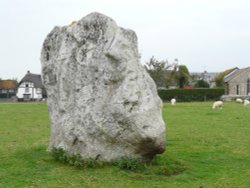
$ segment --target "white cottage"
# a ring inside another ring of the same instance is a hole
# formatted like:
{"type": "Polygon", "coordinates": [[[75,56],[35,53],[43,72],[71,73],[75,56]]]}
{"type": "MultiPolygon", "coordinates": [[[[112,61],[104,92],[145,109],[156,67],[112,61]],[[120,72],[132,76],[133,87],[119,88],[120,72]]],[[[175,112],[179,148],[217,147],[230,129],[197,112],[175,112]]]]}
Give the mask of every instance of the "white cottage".
{"type": "Polygon", "coordinates": [[[16,95],[18,99],[18,101],[26,101],[41,100],[44,96],[44,89],[41,78],[41,75],[29,73],[31,72],[29,71],[28,70],[26,74],[19,83],[18,86],[16,95]]]}

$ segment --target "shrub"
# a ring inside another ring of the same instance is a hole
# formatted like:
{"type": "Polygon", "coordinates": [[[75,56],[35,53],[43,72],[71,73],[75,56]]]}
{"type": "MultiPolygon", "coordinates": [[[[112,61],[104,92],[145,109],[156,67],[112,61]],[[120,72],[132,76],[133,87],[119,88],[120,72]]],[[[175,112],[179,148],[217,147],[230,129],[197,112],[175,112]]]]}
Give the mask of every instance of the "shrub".
{"type": "Polygon", "coordinates": [[[209,88],[209,85],[207,81],[203,80],[198,80],[195,85],[196,88],[209,88]]]}
{"type": "Polygon", "coordinates": [[[219,100],[222,94],[223,96],[224,92],[224,89],[218,88],[214,89],[206,88],[208,89],[202,88],[197,88],[195,89],[160,89],[159,88],[158,93],[160,97],[163,101],[168,101],[172,99],[170,98],[176,98],[178,102],[179,101],[181,102],[200,101],[215,100],[219,100]]]}

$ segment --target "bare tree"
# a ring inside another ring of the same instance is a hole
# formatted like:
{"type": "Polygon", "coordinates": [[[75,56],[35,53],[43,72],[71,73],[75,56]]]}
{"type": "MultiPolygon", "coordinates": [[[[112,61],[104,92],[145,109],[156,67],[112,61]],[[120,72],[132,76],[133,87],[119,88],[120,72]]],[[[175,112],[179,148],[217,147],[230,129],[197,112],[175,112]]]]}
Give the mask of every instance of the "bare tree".
{"type": "Polygon", "coordinates": [[[147,71],[155,82],[158,88],[159,87],[168,87],[170,83],[175,82],[176,82],[176,73],[178,68],[178,64],[175,62],[171,64],[166,60],[164,61],[165,60],[158,61],[154,56],[150,58],[149,62],[146,63],[145,67],[147,71]]]}

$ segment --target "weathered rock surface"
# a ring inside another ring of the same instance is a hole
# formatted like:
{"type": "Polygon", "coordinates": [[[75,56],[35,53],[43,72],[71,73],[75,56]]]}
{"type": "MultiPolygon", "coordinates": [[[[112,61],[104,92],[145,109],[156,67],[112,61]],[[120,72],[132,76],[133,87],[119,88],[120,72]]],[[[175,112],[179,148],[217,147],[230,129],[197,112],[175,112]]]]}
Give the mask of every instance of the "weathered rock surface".
{"type": "Polygon", "coordinates": [[[79,21],[68,26],[60,27],[55,27],[48,35],[44,42],[41,57],[43,82],[47,90],[49,111],[51,122],[51,138],[49,148],[60,147],[71,153],[79,153],[85,158],[91,157],[100,160],[109,161],[123,157],[128,157],[145,159],[149,159],[157,153],[162,153],[165,149],[165,125],[163,121],[161,111],[162,103],[157,94],[156,87],[153,81],[139,62],[139,56],[137,46],[137,39],[136,35],[133,31],[119,27],[112,19],[99,13],[91,13],[79,21]]]}

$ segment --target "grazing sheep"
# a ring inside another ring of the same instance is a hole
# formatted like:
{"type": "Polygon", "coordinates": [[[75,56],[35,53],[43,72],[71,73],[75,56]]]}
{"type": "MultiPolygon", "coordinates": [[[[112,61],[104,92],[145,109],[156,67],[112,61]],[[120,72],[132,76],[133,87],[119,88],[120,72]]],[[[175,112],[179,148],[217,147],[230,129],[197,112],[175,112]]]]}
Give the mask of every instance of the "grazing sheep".
{"type": "Polygon", "coordinates": [[[238,103],[243,103],[243,100],[239,98],[237,98],[236,101],[238,103]]]}
{"type": "Polygon", "coordinates": [[[220,108],[221,110],[223,106],[223,102],[221,101],[216,101],[215,103],[214,101],[212,108],[215,109],[220,108]]]}
{"type": "Polygon", "coordinates": [[[244,101],[244,105],[245,107],[249,105],[250,104],[249,100],[245,99],[244,101]]]}
{"type": "Polygon", "coordinates": [[[174,98],[172,98],[170,102],[171,102],[171,105],[175,105],[176,103],[176,99],[174,98]]]}

